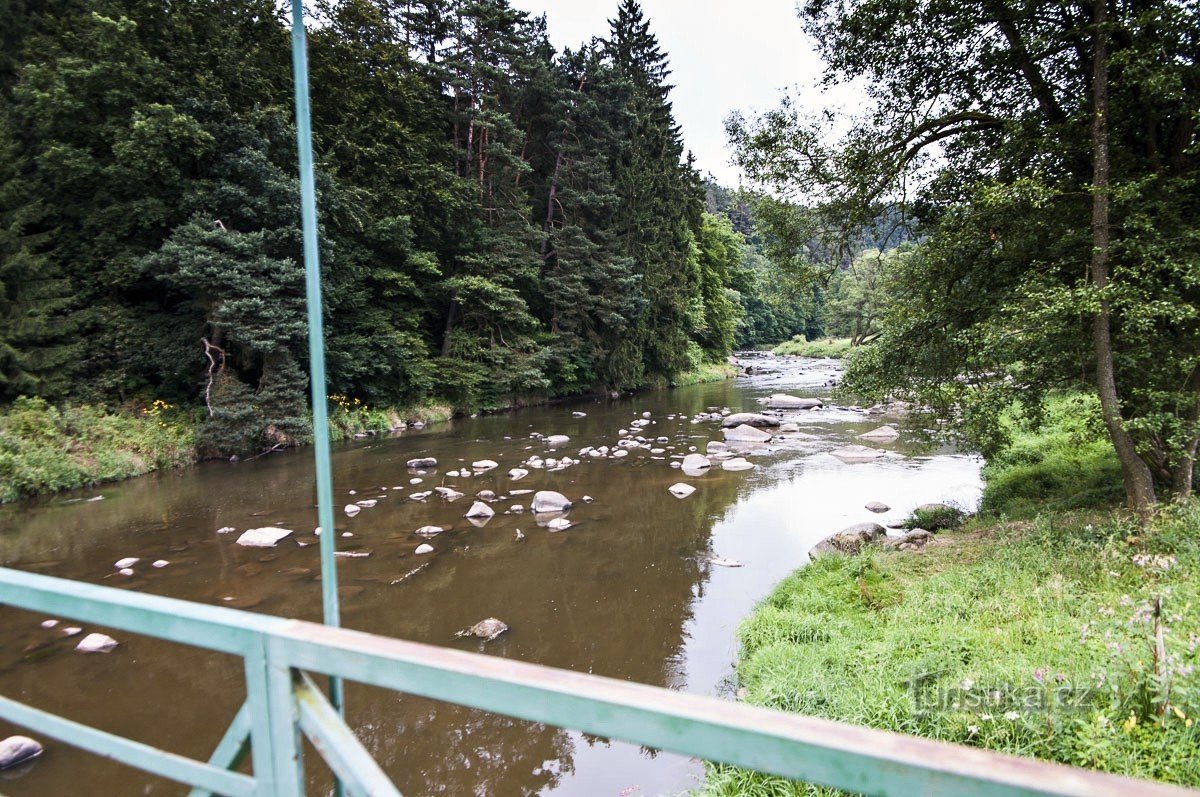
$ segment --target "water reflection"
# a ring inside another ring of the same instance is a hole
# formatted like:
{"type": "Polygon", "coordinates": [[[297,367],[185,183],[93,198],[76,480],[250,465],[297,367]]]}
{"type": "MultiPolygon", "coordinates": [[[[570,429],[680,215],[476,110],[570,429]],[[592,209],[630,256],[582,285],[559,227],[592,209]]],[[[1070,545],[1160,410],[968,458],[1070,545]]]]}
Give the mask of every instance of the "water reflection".
{"type": "MultiPolygon", "coordinates": [[[[752,457],[754,471],[686,476],[643,449],[622,460],[590,459],[561,472],[535,470],[517,483],[506,472],[532,455],[555,456],[532,433],[570,435],[569,455],[587,445],[614,445],[618,431],[650,411],[647,438],[666,437],[664,458],[720,438],[714,422],[691,423],[693,414],[714,406],[757,411],[756,397],[785,390],[804,395],[822,395],[830,364],[772,363],[779,370],[746,380],[646,394],[626,401],[581,403],[457,421],[393,439],[340,447],[334,457],[337,500],[378,500],[352,519],[338,513],[338,547],[370,555],[339,561],[344,624],[361,630],[707,694],[718,693],[730,670],[737,624],[777,580],[805,561],[807,549],[824,534],[871,516],[861,504],[882,499],[898,514],[923,501],[956,498],[968,504],[978,495],[978,463],[948,452],[914,454],[904,441],[881,446],[893,453],[873,463],[848,466],[825,453],[879,423],[861,413],[835,408],[797,415],[801,433],[752,457]],[[504,508],[530,498],[510,496],[511,489],[548,489],[596,499],[571,509],[572,529],[558,534],[539,527],[529,514],[502,514],[504,508]],[[512,630],[491,643],[453,639],[454,632],[491,615],[503,619],[512,630]],[[496,491],[498,514],[478,528],[463,518],[476,491],[496,491]],[[456,502],[410,500],[407,496],[447,484],[466,494],[456,502]],[[449,529],[430,540],[435,553],[417,557],[414,530],[429,523],[449,529]],[[471,479],[444,475],[482,458],[497,460],[499,468],[471,479]],[[436,456],[440,465],[412,485],[407,459],[436,456]],[[698,489],[681,501],[666,490],[680,480],[698,489]],[[742,568],[715,567],[712,555],[741,560],[742,568]]],[[[6,566],[286,616],[319,619],[318,552],[314,541],[310,452],[293,453],[235,465],[219,463],[0,510],[0,559],[6,566]],[[216,529],[266,525],[296,529],[297,536],[274,549],[244,549],[216,529]],[[126,555],[144,558],[130,578],[115,574],[112,563],[126,555]],[[144,565],[157,557],[171,562],[159,571],[144,565]],[[64,503],[100,493],[102,501],[64,503]]],[[[692,785],[699,765],[686,759],[394,693],[351,686],[348,713],[360,736],[406,794],[597,794],[677,792],[692,785]]],[[[240,665],[231,659],[119,634],[122,646],[106,657],[73,654],[70,641],[53,641],[30,615],[0,609],[0,693],[193,756],[206,757],[242,698],[240,665]]],[[[94,795],[181,793],[177,787],[55,745],[30,773],[4,786],[11,796],[75,793],[82,778],[94,795]]],[[[328,781],[313,761],[312,793],[322,793],[328,781]]]]}

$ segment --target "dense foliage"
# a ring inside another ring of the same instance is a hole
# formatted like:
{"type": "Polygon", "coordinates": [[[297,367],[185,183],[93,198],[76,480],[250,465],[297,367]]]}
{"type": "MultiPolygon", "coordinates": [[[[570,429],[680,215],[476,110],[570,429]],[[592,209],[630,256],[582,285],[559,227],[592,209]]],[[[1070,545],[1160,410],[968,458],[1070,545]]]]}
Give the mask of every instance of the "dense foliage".
{"type": "Polygon", "coordinates": [[[800,5],[800,16],[826,59],[828,84],[856,81],[869,93],[863,116],[850,126],[807,116],[794,102],[754,119],[731,118],[730,129],[741,164],[781,195],[814,205],[805,218],[832,237],[868,227],[886,209],[918,232],[919,248],[893,268],[878,341],[853,362],[846,384],[858,392],[909,398],[960,416],[967,439],[989,454],[1005,443],[1004,415],[1015,400],[1035,412],[1047,390],[1090,382],[1120,463],[1130,503],[1144,512],[1160,495],[1188,496],[1200,434],[1200,13],[1195,3],[1039,0],[1027,3],[870,0],[832,3],[815,0],[800,5]]]}
{"type": "MultiPolygon", "coordinates": [[[[544,24],[500,0],[346,0],[318,3],[309,42],[331,392],[377,406],[403,406],[436,399],[461,407],[497,406],[520,396],[634,388],[725,357],[740,327],[745,240],[720,214],[705,214],[705,190],[685,151],[668,101],[668,63],[635,0],[621,2],[607,36],[558,54],[547,41],[544,24]]],[[[305,339],[288,29],[276,2],[220,0],[180,4],[151,0],[57,0],[42,4],[6,3],[0,78],[0,402],[31,394],[55,401],[148,405],[153,397],[205,409],[197,445],[209,453],[257,451],[307,436],[305,339]]]]}

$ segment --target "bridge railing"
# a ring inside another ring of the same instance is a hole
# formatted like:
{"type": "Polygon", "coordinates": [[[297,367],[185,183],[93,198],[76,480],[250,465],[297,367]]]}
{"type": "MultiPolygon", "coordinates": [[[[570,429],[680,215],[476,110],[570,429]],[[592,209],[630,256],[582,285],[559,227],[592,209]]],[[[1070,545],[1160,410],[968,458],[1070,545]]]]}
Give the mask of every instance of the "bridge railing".
{"type": "Polygon", "coordinates": [[[191,795],[295,797],[305,792],[301,737],[307,737],[350,795],[398,795],[397,789],[310,678],[322,674],[479,709],[859,793],[885,795],[1064,795],[1169,797],[1197,792],[824,720],[790,714],[591,675],[395,639],[344,629],[0,568],[0,604],[239,656],[244,660],[246,700],[208,761],[198,761],[74,722],[0,696],[0,718],[121,763],[194,787],[191,795]],[[236,771],[248,753],[253,775],[236,771]]]}

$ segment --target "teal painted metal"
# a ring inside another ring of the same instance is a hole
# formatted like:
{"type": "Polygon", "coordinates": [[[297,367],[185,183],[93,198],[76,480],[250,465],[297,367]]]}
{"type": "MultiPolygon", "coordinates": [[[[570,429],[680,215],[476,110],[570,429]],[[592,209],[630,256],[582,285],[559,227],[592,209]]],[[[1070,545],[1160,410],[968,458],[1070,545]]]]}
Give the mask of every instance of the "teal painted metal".
{"type": "Polygon", "coordinates": [[[316,685],[307,675],[302,674],[295,690],[300,713],[300,725],[305,735],[334,771],[346,773],[342,779],[343,786],[352,797],[401,797],[400,793],[350,729],[340,722],[337,714],[316,685]]]}
{"type": "MultiPolygon", "coordinates": [[[[325,624],[332,626],[340,626],[340,611],[338,602],[334,518],[326,378],[320,263],[307,64],[306,35],[301,0],[292,2],[292,47],[296,108],[297,146],[299,159],[303,244],[306,278],[306,295],[318,515],[318,524],[322,531],[319,544],[321,558],[323,611],[325,624]]],[[[330,682],[331,701],[340,714],[344,701],[342,685],[335,679],[330,682]]]]}
{"type": "Polygon", "coordinates": [[[93,753],[145,771],[189,785],[200,786],[214,792],[232,797],[252,797],[256,794],[254,780],[248,776],[157,749],[151,746],[112,734],[0,697],[0,717],[93,753]]]}
{"type": "MultiPolygon", "coordinates": [[[[245,757],[249,749],[250,717],[248,704],[244,702],[218,744],[208,762],[212,766],[222,769],[231,770],[237,769],[245,757]]],[[[197,787],[190,791],[188,797],[213,797],[214,793],[210,790],[197,787]]]]}
{"type": "MultiPolygon", "coordinates": [[[[314,688],[302,681],[300,670],[330,675],[535,721],[865,794],[982,795],[989,797],[1060,795],[1175,797],[1200,793],[807,717],[791,715],[663,689],[293,620],[281,619],[0,568],[0,603],[94,622],[171,641],[239,653],[246,660],[247,700],[256,795],[302,795],[297,726],[323,742],[317,745],[336,775],[360,789],[366,786],[349,769],[365,765],[346,727],[330,706],[323,710],[314,688]],[[228,641],[218,645],[222,629],[228,641]]],[[[62,720],[6,699],[0,702],[0,716],[158,774],[210,789],[213,767],[186,759],[62,720]]],[[[226,773],[243,795],[246,775],[226,773]]]]}

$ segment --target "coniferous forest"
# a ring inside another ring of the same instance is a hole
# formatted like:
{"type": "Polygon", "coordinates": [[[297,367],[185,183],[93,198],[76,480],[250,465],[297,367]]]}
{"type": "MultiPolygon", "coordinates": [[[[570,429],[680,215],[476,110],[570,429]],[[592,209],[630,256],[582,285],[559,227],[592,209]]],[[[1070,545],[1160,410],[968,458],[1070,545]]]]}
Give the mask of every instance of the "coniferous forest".
{"type": "MultiPolygon", "coordinates": [[[[813,323],[812,296],[787,299],[760,296],[773,266],[739,229],[729,191],[704,183],[685,148],[669,102],[670,65],[636,1],[615,7],[607,36],[558,53],[546,37],[545,23],[498,0],[347,0],[315,3],[309,47],[331,393],[365,405],[403,407],[430,400],[473,410],[535,397],[622,390],[663,382],[725,358],[735,342],[770,342],[803,332],[813,323]]],[[[198,408],[202,454],[250,452],[303,439],[308,435],[306,352],[289,32],[278,4],[264,0],[222,0],[169,4],[153,0],[5,1],[0,64],[0,403],[24,396],[118,407],[161,402],[198,408]]]]}

